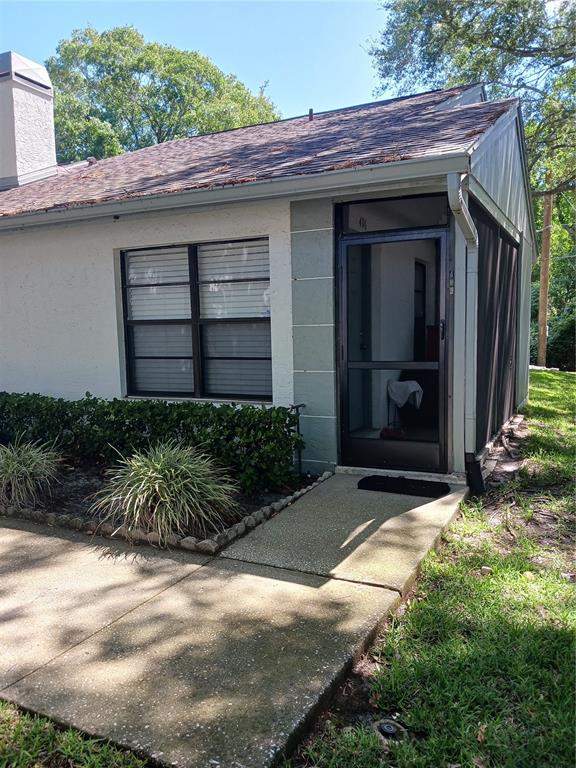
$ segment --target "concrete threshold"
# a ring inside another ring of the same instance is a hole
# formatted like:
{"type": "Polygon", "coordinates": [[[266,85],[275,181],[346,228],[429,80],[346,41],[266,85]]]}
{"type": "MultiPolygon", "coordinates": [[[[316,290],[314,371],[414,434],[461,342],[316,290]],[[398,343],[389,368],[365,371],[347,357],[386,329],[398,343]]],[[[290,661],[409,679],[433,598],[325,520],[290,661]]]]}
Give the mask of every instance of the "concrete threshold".
{"type": "Polygon", "coordinates": [[[336,474],[343,474],[363,476],[373,475],[420,480],[442,482],[454,486],[453,490],[467,486],[467,479],[465,473],[453,473],[445,474],[426,472],[403,470],[396,470],[377,468],[367,468],[338,465],[335,469],[336,474]]]}

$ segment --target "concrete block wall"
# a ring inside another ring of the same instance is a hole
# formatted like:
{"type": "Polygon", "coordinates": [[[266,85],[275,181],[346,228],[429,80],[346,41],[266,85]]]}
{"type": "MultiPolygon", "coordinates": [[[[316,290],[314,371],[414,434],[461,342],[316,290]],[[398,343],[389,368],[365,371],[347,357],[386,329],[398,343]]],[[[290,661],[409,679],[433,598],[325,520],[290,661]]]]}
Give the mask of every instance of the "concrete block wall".
{"type": "Polygon", "coordinates": [[[294,403],[305,403],[301,417],[301,430],[307,445],[303,454],[303,469],[316,474],[334,468],[337,462],[337,415],[335,342],[335,276],[333,206],[330,200],[295,201],[291,205],[291,227],[294,381],[294,403]]]}

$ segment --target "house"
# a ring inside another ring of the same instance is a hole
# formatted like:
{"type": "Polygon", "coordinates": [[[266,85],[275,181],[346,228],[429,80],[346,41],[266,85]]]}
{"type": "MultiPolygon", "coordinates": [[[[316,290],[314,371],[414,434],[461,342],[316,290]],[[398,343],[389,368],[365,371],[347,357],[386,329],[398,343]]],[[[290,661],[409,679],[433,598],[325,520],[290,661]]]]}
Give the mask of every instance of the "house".
{"type": "Polygon", "coordinates": [[[530,273],[535,241],[518,101],[486,101],[481,85],[429,92],[161,144],[116,157],[56,166],[51,85],[45,68],[9,52],[0,61],[0,390],[79,398],[87,392],[106,398],[199,398],[216,402],[302,404],[301,427],[306,443],[303,468],[315,472],[340,466],[478,478],[485,447],[526,399],[528,386],[530,273]]]}

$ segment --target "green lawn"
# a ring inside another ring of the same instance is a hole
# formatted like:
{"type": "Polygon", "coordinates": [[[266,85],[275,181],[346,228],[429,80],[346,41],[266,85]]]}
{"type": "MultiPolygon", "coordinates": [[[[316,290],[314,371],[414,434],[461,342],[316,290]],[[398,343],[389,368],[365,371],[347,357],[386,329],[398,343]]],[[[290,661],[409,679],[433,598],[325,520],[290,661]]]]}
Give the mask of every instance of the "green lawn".
{"type": "Polygon", "coordinates": [[[517,481],[503,485],[483,499],[465,504],[460,520],[451,527],[439,552],[429,554],[414,595],[372,649],[364,716],[337,711],[291,763],[319,768],[520,768],[572,768],[574,764],[574,665],[576,606],[574,585],[571,581],[575,506],[573,480],[575,471],[576,435],[573,419],[576,376],[564,373],[538,372],[531,375],[531,398],[527,413],[531,432],[523,447],[526,465],[517,481]],[[408,730],[405,740],[387,743],[384,749],[366,719],[395,716],[408,730]]]}
{"type": "Polygon", "coordinates": [[[105,740],[92,739],[81,734],[73,729],[61,729],[48,719],[24,713],[9,703],[0,701],[0,768],[144,768],[148,764],[132,754],[121,750],[105,740]]]}

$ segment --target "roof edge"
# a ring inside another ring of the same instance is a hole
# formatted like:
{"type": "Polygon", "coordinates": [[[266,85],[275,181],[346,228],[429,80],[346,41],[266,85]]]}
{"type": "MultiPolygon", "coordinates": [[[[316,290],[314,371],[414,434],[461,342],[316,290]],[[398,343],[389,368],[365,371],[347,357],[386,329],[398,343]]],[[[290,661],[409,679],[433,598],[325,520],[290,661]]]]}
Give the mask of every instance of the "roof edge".
{"type": "Polygon", "coordinates": [[[511,122],[516,118],[520,108],[520,104],[519,99],[515,98],[503,99],[491,102],[493,104],[508,104],[508,109],[499,116],[490,127],[481,134],[475,138],[469,149],[469,153],[473,153],[477,156],[481,153],[483,149],[482,145],[486,143],[488,139],[492,138],[506,127],[511,122]]]}
{"type": "Polygon", "coordinates": [[[0,216],[0,230],[4,231],[53,224],[96,219],[114,215],[125,215],[172,210],[176,208],[197,207],[227,203],[246,202],[269,198],[296,197],[307,195],[315,196],[350,191],[358,187],[360,192],[368,187],[442,175],[453,172],[468,173],[470,166],[470,156],[468,152],[454,152],[439,155],[325,172],[251,182],[235,185],[231,184],[211,189],[193,189],[181,192],[159,194],[73,207],[49,209],[22,214],[0,216]]]}

